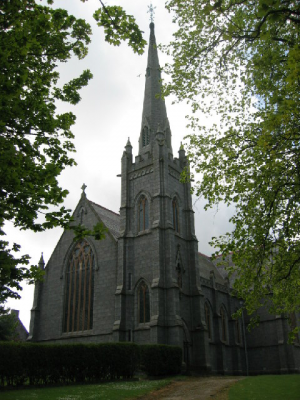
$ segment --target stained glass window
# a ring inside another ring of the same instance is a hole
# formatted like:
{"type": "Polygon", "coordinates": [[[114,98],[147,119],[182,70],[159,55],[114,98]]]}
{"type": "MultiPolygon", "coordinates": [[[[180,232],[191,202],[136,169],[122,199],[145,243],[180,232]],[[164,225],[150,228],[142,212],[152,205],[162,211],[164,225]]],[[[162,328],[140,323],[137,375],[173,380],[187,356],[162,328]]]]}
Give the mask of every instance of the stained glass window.
{"type": "Polygon", "coordinates": [[[93,304],[94,276],[95,262],[93,253],[91,248],[87,241],[84,240],[77,243],[69,259],[66,271],[65,278],[64,320],[63,331],[67,333],[92,329],[93,325],[93,304]]]}

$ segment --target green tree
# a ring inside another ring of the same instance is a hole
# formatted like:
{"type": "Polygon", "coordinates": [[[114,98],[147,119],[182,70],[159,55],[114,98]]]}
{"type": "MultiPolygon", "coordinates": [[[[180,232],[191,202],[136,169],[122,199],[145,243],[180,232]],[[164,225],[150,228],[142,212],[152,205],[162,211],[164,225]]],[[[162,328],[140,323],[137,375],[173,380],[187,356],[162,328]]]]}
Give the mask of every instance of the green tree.
{"type": "Polygon", "coordinates": [[[213,240],[213,244],[227,261],[231,256],[234,265],[228,268],[235,276],[234,287],[237,295],[245,299],[245,305],[249,313],[255,312],[262,304],[266,304],[272,313],[300,311],[300,106],[300,42],[300,2],[296,0],[169,0],[166,5],[174,14],[174,20],[179,25],[173,39],[166,51],[173,56],[173,62],[166,67],[171,82],[165,86],[165,94],[174,93],[179,101],[186,100],[191,104],[192,112],[189,123],[193,133],[188,136],[189,140],[188,150],[191,163],[201,178],[195,185],[196,195],[205,197],[208,208],[220,202],[235,206],[235,213],[231,220],[235,226],[233,231],[213,240]],[[202,121],[197,112],[217,116],[220,122],[209,128],[201,126],[202,121]],[[271,295],[272,303],[267,302],[271,295]]]}
{"type": "Polygon", "coordinates": [[[0,309],[0,341],[5,341],[12,340],[16,339],[16,329],[17,323],[16,316],[13,314],[8,314],[7,310],[0,309]]]}
{"type": "MultiPolygon", "coordinates": [[[[5,221],[12,221],[15,227],[25,230],[29,229],[35,232],[40,232],[58,226],[74,230],[76,239],[90,234],[98,240],[103,238],[105,230],[102,224],[98,224],[91,230],[87,230],[84,226],[73,226],[70,211],[61,206],[68,192],[59,186],[57,178],[66,167],[74,165],[76,161],[69,155],[76,150],[72,142],[73,136],[71,128],[76,118],[72,112],[61,114],[56,113],[56,101],[60,100],[74,105],[80,101],[79,90],[86,85],[93,76],[89,70],[83,71],[81,75],[67,83],[61,88],[58,84],[59,74],[56,67],[59,62],[66,62],[74,55],[81,59],[87,55],[87,46],[90,42],[91,28],[84,20],[76,18],[63,9],[56,9],[39,4],[34,0],[7,0],[0,3],[0,157],[0,235],[5,236],[5,221]]],[[[30,258],[27,254],[17,258],[16,254],[20,249],[20,245],[15,243],[10,247],[8,241],[0,240],[0,315],[4,312],[3,304],[9,297],[20,298],[21,283],[25,278],[30,284],[41,277],[41,270],[35,266],[28,267],[30,258]]],[[[128,40],[128,45],[136,52],[141,54],[146,43],[133,17],[126,14],[121,7],[106,7],[100,0],[101,6],[94,16],[100,26],[104,26],[106,41],[118,46],[122,40],[128,40]]],[[[48,6],[55,3],[51,0],[47,0],[48,6]]]]}
{"type": "MultiPolygon", "coordinates": [[[[75,164],[75,160],[69,156],[75,150],[72,141],[73,135],[70,129],[76,119],[72,113],[56,114],[56,99],[75,104],[80,100],[79,90],[86,85],[92,76],[87,69],[78,77],[67,83],[61,88],[57,85],[59,74],[56,69],[57,62],[65,62],[74,54],[81,60],[87,53],[87,45],[90,41],[91,28],[84,20],[77,19],[62,9],[56,9],[36,4],[34,0],[10,0],[1,2],[0,9],[0,149],[1,158],[0,171],[0,234],[5,236],[4,227],[5,221],[12,221],[15,226],[21,229],[28,229],[38,232],[58,225],[67,226],[70,220],[70,212],[63,207],[51,212],[48,207],[59,206],[68,193],[58,185],[57,178],[64,168],[75,164]],[[45,219],[38,219],[42,213],[45,219]]],[[[20,283],[24,278],[33,279],[38,276],[38,268],[28,269],[29,256],[17,258],[14,253],[21,248],[15,243],[11,249],[6,240],[0,240],[0,277],[1,303],[9,297],[20,297],[15,290],[21,289],[20,283]]]]}

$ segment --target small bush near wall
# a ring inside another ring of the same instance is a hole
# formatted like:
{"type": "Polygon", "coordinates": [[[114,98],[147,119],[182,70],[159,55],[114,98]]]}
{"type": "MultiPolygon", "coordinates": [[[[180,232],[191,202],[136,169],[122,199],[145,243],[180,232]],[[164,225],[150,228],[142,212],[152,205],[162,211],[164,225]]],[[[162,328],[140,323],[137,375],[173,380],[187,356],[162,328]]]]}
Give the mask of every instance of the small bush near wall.
{"type": "Polygon", "coordinates": [[[141,367],[148,375],[153,376],[172,375],[179,374],[181,370],[182,360],[182,349],[176,346],[158,345],[141,345],[140,348],[141,363],[141,367]]]}

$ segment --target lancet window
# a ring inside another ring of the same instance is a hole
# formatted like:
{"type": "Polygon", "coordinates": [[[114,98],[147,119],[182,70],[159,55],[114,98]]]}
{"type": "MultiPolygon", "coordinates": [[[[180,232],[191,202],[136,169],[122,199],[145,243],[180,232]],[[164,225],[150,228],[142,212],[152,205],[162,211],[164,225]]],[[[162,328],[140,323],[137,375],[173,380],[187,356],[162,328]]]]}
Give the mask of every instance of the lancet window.
{"type": "Polygon", "coordinates": [[[178,204],[176,199],[173,199],[172,203],[173,219],[173,226],[175,231],[179,233],[180,229],[179,228],[179,215],[178,204]]]}
{"type": "Polygon", "coordinates": [[[241,342],[241,332],[240,321],[241,320],[237,319],[235,321],[235,331],[236,337],[236,341],[239,345],[241,342]]]}
{"type": "Polygon", "coordinates": [[[145,282],[142,282],[139,287],[138,292],[138,296],[139,316],[139,323],[145,323],[150,321],[150,300],[149,289],[145,282]]]}
{"type": "Polygon", "coordinates": [[[211,318],[211,314],[210,307],[206,302],[204,306],[205,312],[205,320],[208,332],[208,338],[211,339],[212,339],[212,335],[211,318]]]}
{"type": "Polygon", "coordinates": [[[228,341],[227,340],[227,317],[226,312],[224,308],[225,307],[221,307],[220,311],[221,321],[221,340],[224,342],[228,341]]]}
{"type": "Polygon", "coordinates": [[[84,240],[77,243],[72,252],[69,259],[65,275],[65,288],[64,311],[64,319],[63,332],[68,333],[92,329],[93,325],[93,303],[94,281],[95,259],[91,248],[87,241],[84,240]]]}
{"type": "Polygon", "coordinates": [[[147,198],[144,196],[143,195],[140,199],[139,204],[139,231],[143,231],[149,228],[149,206],[147,198]]]}
{"type": "Polygon", "coordinates": [[[149,130],[147,126],[144,126],[142,134],[142,141],[143,147],[149,144],[149,130]]]}

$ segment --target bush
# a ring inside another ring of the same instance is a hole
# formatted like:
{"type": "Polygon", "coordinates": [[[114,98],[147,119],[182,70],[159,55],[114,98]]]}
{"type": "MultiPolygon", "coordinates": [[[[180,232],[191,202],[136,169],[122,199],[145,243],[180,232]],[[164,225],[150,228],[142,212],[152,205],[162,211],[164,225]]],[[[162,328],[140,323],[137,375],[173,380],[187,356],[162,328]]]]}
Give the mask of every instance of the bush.
{"type": "Polygon", "coordinates": [[[26,380],[31,385],[54,383],[82,382],[109,379],[131,378],[139,365],[139,350],[138,345],[131,343],[83,344],[54,345],[4,342],[0,342],[0,379],[2,386],[6,385],[18,385],[23,384],[26,380]]]}
{"type": "Polygon", "coordinates": [[[77,383],[116,379],[125,379],[132,378],[140,363],[144,371],[151,376],[171,375],[180,373],[182,358],[182,352],[179,347],[162,345],[145,345],[139,346],[133,343],[71,344],[63,345],[52,344],[48,345],[44,344],[30,343],[0,342],[0,379],[1,385],[20,385],[27,382],[31,385],[44,385],[56,383],[77,383]]]}

